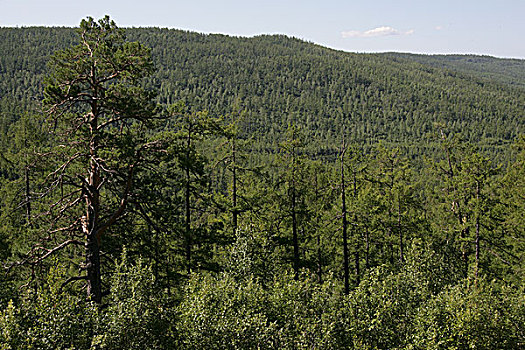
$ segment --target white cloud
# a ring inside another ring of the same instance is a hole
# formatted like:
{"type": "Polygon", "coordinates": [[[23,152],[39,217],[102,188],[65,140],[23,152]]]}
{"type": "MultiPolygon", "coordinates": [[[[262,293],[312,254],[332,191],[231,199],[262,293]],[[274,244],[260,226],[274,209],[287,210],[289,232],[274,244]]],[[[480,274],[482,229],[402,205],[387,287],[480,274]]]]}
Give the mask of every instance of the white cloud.
{"type": "Polygon", "coordinates": [[[438,31],[443,29],[443,27],[441,26],[437,26],[436,25],[435,30],[439,30],[438,31]]]}
{"type": "Polygon", "coordinates": [[[341,33],[343,38],[349,38],[356,37],[360,38],[379,37],[383,36],[404,35],[410,35],[414,33],[414,30],[412,29],[406,32],[400,31],[388,26],[384,26],[376,28],[364,32],[360,31],[345,31],[341,33]]]}

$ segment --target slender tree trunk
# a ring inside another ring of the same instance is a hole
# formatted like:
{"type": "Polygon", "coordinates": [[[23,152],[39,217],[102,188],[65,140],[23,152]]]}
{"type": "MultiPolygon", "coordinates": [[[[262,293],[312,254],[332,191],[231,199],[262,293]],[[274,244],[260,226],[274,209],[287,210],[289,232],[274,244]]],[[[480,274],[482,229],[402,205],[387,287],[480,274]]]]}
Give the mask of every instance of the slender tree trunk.
{"type": "Polygon", "coordinates": [[[319,284],[322,284],[323,281],[322,276],[322,258],[321,239],[319,234],[317,237],[317,250],[318,270],[317,268],[318,280],[319,284]]]}
{"type": "Polygon", "coordinates": [[[300,259],[299,252],[298,233],[297,212],[296,203],[297,199],[295,178],[296,174],[296,151],[294,146],[292,149],[292,165],[291,191],[291,204],[292,226],[293,243],[294,257],[293,265],[294,269],[294,279],[298,281],[299,275],[299,271],[300,259]]]}
{"type": "MultiPolygon", "coordinates": [[[[463,264],[464,268],[463,267],[464,277],[467,277],[468,275],[469,261],[468,263],[469,255],[469,248],[467,243],[466,240],[469,235],[470,230],[468,226],[466,227],[461,229],[460,235],[461,243],[461,247],[463,264]]],[[[464,217],[465,223],[463,223],[461,219],[460,221],[460,225],[462,225],[467,224],[468,220],[465,216],[465,219],[464,217]]]]}
{"type": "Polygon", "coordinates": [[[152,238],[153,238],[148,244],[154,245],[155,255],[153,258],[154,263],[153,266],[153,273],[156,281],[160,280],[159,279],[159,268],[161,265],[160,259],[162,255],[159,249],[159,244],[156,242],[160,242],[160,236],[159,232],[155,229],[151,227],[148,222],[148,230],[151,232],[155,232],[155,233],[152,238]]]}
{"type": "MultiPolygon", "coordinates": [[[[316,219],[317,235],[317,265],[318,283],[322,285],[322,257],[321,238],[321,234],[319,229],[320,227],[320,219],[319,215],[316,215],[316,219]]],[[[316,173],[315,178],[315,200],[318,204],[320,196],[319,191],[318,177],[316,173]]]]}
{"type": "MultiPolygon", "coordinates": [[[[465,240],[468,235],[468,227],[461,229],[460,234],[461,245],[462,259],[464,266],[464,277],[468,276],[468,253],[466,245],[465,240]]],[[[452,199],[452,208],[456,207],[457,211],[456,213],[459,225],[462,226],[464,217],[461,210],[459,200],[452,199]]],[[[448,176],[451,182],[455,175],[450,154],[450,150],[446,147],[446,152],[447,162],[449,167],[448,176]]]]}
{"type": "Polygon", "coordinates": [[[347,225],[348,227],[347,219],[346,196],[346,189],[344,167],[344,156],[345,150],[343,141],[343,146],[341,153],[341,187],[342,209],[342,221],[343,255],[344,284],[344,290],[345,294],[349,294],[349,255],[348,248],[347,225]]]}
{"type": "MultiPolygon", "coordinates": [[[[355,245],[354,260],[355,266],[356,284],[360,284],[360,241],[361,241],[358,228],[357,227],[357,216],[354,211],[353,224],[353,228],[355,240],[355,245]]],[[[357,201],[357,190],[356,175],[356,171],[354,168],[353,175],[353,193],[354,201],[357,201]]]]}
{"type": "Polygon", "coordinates": [[[100,304],[102,299],[102,291],[100,265],[100,239],[98,230],[100,225],[100,198],[99,187],[101,182],[98,164],[95,159],[97,140],[94,136],[91,147],[92,155],[90,173],[86,198],[86,219],[84,225],[84,231],[86,235],[85,252],[86,256],[87,286],[87,292],[92,301],[100,304]]]}
{"type": "MultiPolygon", "coordinates": [[[[395,260],[394,255],[393,241],[394,241],[393,227],[392,218],[393,214],[392,211],[392,207],[393,206],[389,205],[388,214],[388,248],[390,257],[390,261],[393,265],[395,260]]],[[[389,187],[389,191],[392,196],[393,194],[394,178],[394,163],[393,165],[394,160],[393,159],[390,165],[391,177],[389,187]]],[[[391,196],[393,202],[393,196],[392,197],[391,196]]]]}
{"type": "Polygon", "coordinates": [[[476,264],[475,269],[475,274],[476,282],[478,279],[479,271],[480,249],[480,202],[479,204],[480,196],[480,185],[478,180],[476,183],[476,197],[477,201],[476,220],[476,230],[475,251],[476,264]]]}
{"type": "Polygon", "coordinates": [[[170,265],[170,254],[168,253],[167,255],[165,269],[167,284],[167,292],[168,296],[171,296],[171,275],[169,267],[170,265]]]}
{"type": "Polygon", "coordinates": [[[400,262],[403,263],[404,261],[404,237],[401,222],[401,202],[399,197],[398,199],[398,219],[397,226],[399,238],[400,252],[399,251],[400,257],[400,262]]]}
{"type": "Polygon", "coordinates": [[[387,238],[388,240],[387,245],[388,249],[388,253],[387,253],[391,264],[395,263],[394,262],[394,251],[393,244],[392,242],[394,238],[393,239],[392,228],[392,224],[391,220],[392,214],[390,210],[389,211],[389,222],[387,232],[387,238]]]}
{"type": "Polygon", "coordinates": [[[232,166],[233,164],[232,173],[233,178],[232,181],[232,208],[233,206],[232,215],[233,237],[235,237],[238,227],[238,220],[237,197],[237,189],[236,154],[236,146],[234,137],[232,137],[232,166]]]}
{"type": "Polygon", "coordinates": [[[27,165],[24,170],[25,190],[25,196],[26,206],[25,204],[26,210],[26,221],[29,227],[31,227],[32,226],[31,221],[31,208],[30,187],[29,172],[29,168],[27,165]]]}
{"type": "Polygon", "coordinates": [[[294,260],[294,279],[298,281],[299,273],[299,258],[300,260],[299,254],[298,233],[298,229],[296,207],[296,197],[295,184],[292,178],[291,198],[292,204],[291,202],[292,210],[292,230],[293,238],[294,260]]]}
{"type": "MultiPolygon", "coordinates": [[[[191,271],[191,244],[192,246],[191,237],[191,220],[190,197],[191,192],[190,175],[190,171],[189,164],[186,164],[185,175],[186,179],[185,190],[185,243],[186,263],[186,267],[188,275],[191,271]]],[[[188,131],[187,146],[187,162],[189,162],[191,142],[191,131],[188,131]]]]}
{"type": "Polygon", "coordinates": [[[366,255],[365,264],[367,271],[370,267],[369,255],[370,249],[370,239],[369,232],[366,226],[365,227],[365,232],[366,250],[366,255]]]}

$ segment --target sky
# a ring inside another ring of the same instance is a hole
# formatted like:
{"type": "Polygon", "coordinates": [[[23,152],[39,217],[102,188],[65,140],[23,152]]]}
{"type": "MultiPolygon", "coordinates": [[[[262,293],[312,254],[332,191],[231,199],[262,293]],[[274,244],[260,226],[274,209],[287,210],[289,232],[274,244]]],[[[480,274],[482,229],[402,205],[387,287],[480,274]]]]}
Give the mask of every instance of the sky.
{"type": "Polygon", "coordinates": [[[237,36],[252,36],[262,34],[285,34],[336,49],[353,52],[383,52],[390,51],[435,54],[475,54],[525,59],[525,0],[293,0],[174,0],[170,1],[158,0],[136,1],[128,0],[0,0],[0,27],[27,26],[78,26],[82,18],[89,17],[100,18],[107,14],[121,27],[164,27],[182,29],[206,33],[219,33],[237,36]]]}

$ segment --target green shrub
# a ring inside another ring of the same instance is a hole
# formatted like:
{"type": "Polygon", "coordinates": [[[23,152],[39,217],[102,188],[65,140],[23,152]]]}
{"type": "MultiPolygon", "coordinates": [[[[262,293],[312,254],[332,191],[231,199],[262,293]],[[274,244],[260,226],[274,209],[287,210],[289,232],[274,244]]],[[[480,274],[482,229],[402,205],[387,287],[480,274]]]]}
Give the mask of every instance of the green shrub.
{"type": "Polygon", "coordinates": [[[93,341],[100,347],[106,349],[154,349],[171,348],[175,341],[176,333],[173,326],[174,322],[168,306],[169,302],[163,298],[161,291],[155,286],[155,280],[150,268],[143,265],[140,258],[136,264],[130,262],[124,252],[121,260],[111,278],[111,291],[109,296],[108,305],[104,310],[98,328],[98,334],[93,341]]]}
{"type": "Polygon", "coordinates": [[[91,345],[91,339],[95,333],[98,314],[98,308],[91,303],[86,301],[85,297],[78,297],[61,291],[61,269],[57,267],[50,271],[47,282],[38,288],[35,294],[23,296],[17,306],[11,301],[1,315],[2,334],[0,341],[1,349],[89,349],[91,345]]]}
{"type": "Polygon", "coordinates": [[[182,339],[181,347],[189,349],[270,349],[274,348],[274,340],[276,333],[275,324],[270,323],[265,314],[265,293],[261,286],[252,279],[245,280],[241,284],[228,274],[223,274],[216,277],[201,275],[196,275],[191,278],[185,291],[185,298],[178,308],[180,316],[180,332],[182,339]]]}
{"type": "Polygon", "coordinates": [[[430,300],[420,308],[420,312],[416,321],[417,325],[412,342],[416,349],[517,349],[525,348],[525,299],[523,291],[519,292],[504,288],[500,290],[493,287],[492,283],[481,280],[477,284],[467,281],[451,287],[444,291],[435,298],[430,300]]]}

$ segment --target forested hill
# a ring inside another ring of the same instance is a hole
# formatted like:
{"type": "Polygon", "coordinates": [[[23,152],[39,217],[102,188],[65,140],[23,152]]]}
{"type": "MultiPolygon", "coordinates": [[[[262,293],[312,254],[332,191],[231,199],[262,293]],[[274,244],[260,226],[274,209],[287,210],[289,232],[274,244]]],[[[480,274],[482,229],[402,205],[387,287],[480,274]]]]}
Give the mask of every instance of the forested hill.
{"type": "MultiPolygon", "coordinates": [[[[182,100],[195,109],[206,109],[213,114],[229,114],[233,105],[240,105],[247,114],[241,129],[249,135],[262,135],[258,143],[263,148],[273,147],[279,141],[286,126],[293,123],[303,127],[310,136],[312,152],[330,153],[340,141],[341,120],[343,119],[351,140],[366,146],[382,141],[399,146],[414,155],[427,152],[439,124],[451,133],[461,133],[465,139],[481,144],[483,150],[494,155],[500,146],[510,144],[525,128],[524,108],[525,102],[525,89],[513,86],[499,74],[508,61],[492,59],[490,65],[476,66],[476,74],[457,73],[449,69],[435,68],[430,60],[422,60],[423,64],[391,55],[371,54],[355,54],[337,51],[285,36],[264,36],[242,38],[154,28],[126,29],[129,40],[136,40],[151,48],[156,67],[153,78],[148,82],[149,87],[160,90],[159,102],[167,104],[182,100]],[[485,77],[497,77],[494,82],[485,77]]],[[[72,28],[1,28],[0,33],[0,86],[2,126],[16,118],[28,105],[41,99],[45,63],[52,52],[69,46],[76,40],[72,28]]],[[[519,61],[510,74],[516,77],[516,85],[523,84],[523,62],[519,61]]],[[[456,66],[455,60],[445,67],[456,66]]]]}
{"type": "Polygon", "coordinates": [[[519,59],[505,59],[488,56],[464,55],[426,55],[399,53],[386,53],[385,55],[391,57],[395,57],[417,62],[439,68],[442,68],[471,75],[489,80],[507,84],[513,87],[518,87],[525,88],[525,60],[519,59]]]}
{"type": "Polygon", "coordinates": [[[0,349],[525,349],[525,88],[489,77],[503,61],[495,60],[484,73],[439,68],[401,56],[345,53],[284,36],[232,37],[153,28],[122,30],[107,16],[97,21],[90,17],[81,21],[77,33],[71,28],[0,28],[0,349]]]}

